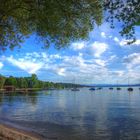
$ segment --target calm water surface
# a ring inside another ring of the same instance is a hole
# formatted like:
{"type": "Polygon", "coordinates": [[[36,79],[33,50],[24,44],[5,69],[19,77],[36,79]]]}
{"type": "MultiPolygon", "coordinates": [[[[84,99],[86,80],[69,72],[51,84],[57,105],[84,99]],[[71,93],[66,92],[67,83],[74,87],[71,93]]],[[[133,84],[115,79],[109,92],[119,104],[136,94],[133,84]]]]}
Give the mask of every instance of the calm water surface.
{"type": "Polygon", "coordinates": [[[70,90],[65,90],[43,91],[27,94],[0,94],[0,119],[3,123],[5,121],[20,128],[36,132],[42,135],[47,139],[68,140],[140,140],[140,91],[138,87],[135,87],[133,92],[128,92],[124,87],[121,91],[113,90],[108,90],[108,88],[103,88],[102,90],[94,91],[89,91],[88,88],[81,88],[80,91],[75,92],[70,90]]]}

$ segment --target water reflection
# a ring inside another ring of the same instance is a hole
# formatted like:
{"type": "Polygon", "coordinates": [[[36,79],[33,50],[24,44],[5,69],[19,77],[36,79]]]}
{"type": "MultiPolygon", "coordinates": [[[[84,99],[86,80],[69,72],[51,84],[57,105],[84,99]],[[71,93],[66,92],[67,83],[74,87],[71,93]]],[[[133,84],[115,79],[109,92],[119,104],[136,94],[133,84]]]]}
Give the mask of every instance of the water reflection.
{"type": "Polygon", "coordinates": [[[39,133],[47,137],[60,139],[75,140],[91,140],[97,140],[101,139],[108,140],[116,140],[120,139],[125,140],[129,139],[136,140],[140,135],[140,98],[139,89],[135,87],[134,92],[130,93],[124,88],[119,91],[115,89],[111,91],[109,89],[105,88],[101,90],[93,91],[84,88],[79,92],[71,92],[70,90],[48,91],[50,92],[42,91],[36,93],[24,94],[8,94],[0,95],[0,114],[1,120],[5,115],[7,120],[28,129],[29,128],[34,131],[39,133]]]}

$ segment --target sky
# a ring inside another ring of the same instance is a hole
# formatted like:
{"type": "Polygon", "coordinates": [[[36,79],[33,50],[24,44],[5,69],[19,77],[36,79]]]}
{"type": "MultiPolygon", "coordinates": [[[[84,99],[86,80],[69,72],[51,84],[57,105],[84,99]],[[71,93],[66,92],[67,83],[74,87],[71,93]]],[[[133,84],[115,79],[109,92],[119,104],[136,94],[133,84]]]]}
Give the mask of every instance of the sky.
{"type": "Polygon", "coordinates": [[[8,50],[0,54],[0,74],[7,76],[14,76],[18,77],[31,76],[34,72],[38,77],[39,79],[44,81],[63,82],[68,82],[66,83],[72,82],[82,84],[117,84],[115,83],[127,84],[128,82],[132,83],[140,83],[140,29],[138,26],[136,29],[136,35],[137,39],[136,42],[130,45],[127,45],[127,40],[119,35],[120,28],[118,25],[115,29],[111,29],[109,23],[104,23],[100,26],[96,26],[93,31],[90,32],[88,40],[80,40],[75,42],[71,42],[71,44],[67,48],[59,50],[55,49],[52,44],[49,49],[43,49],[43,43],[37,41],[35,36],[33,35],[25,41],[20,49],[17,47],[12,51],[8,50]]]}

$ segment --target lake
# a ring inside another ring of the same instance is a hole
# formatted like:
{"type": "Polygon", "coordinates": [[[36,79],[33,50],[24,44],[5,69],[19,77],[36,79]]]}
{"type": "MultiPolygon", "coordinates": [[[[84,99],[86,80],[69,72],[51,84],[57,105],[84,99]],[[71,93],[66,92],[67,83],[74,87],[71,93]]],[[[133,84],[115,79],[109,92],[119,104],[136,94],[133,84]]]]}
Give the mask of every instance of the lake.
{"type": "Polygon", "coordinates": [[[23,94],[16,93],[10,94],[0,94],[0,121],[8,123],[18,128],[26,130],[35,132],[43,136],[47,139],[60,140],[135,140],[140,139],[140,91],[138,87],[135,87],[133,92],[128,92],[126,88],[122,88],[122,90],[118,91],[116,89],[110,90],[105,86],[102,90],[90,91],[89,88],[81,88],[80,91],[62,90],[43,91],[39,91],[35,93],[23,94]]]}

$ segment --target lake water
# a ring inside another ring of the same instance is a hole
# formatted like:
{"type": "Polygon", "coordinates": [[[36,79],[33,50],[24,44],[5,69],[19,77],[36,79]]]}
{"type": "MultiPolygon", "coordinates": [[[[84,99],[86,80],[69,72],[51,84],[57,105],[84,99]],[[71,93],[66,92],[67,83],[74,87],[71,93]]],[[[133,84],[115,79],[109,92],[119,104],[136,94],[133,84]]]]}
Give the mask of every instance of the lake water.
{"type": "Polygon", "coordinates": [[[109,90],[108,88],[104,88],[101,90],[91,91],[87,88],[81,88],[80,91],[62,90],[44,91],[40,91],[35,93],[25,94],[0,94],[0,119],[3,123],[5,121],[17,127],[31,131],[33,131],[44,136],[46,139],[61,140],[140,140],[140,91],[138,87],[135,87],[133,92],[128,92],[126,88],[122,88],[122,90],[118,91],[114,88],[114,90],[109,90]]]}

